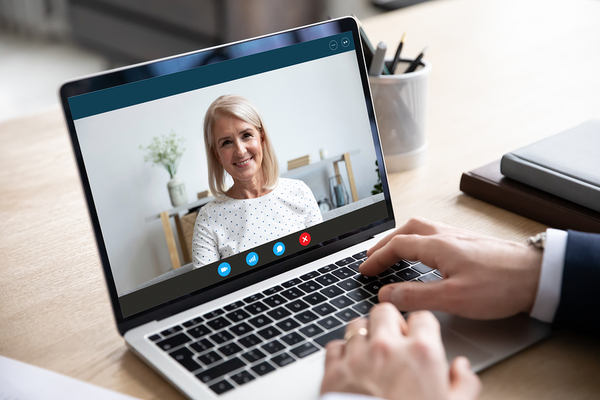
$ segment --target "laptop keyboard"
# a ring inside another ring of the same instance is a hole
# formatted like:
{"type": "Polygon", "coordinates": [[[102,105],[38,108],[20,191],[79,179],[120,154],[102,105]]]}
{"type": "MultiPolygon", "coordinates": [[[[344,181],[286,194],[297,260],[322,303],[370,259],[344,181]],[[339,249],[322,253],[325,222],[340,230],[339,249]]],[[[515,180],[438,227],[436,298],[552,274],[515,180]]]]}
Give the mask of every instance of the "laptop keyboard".
{"type": "Polygon", "coordinates": [[[366,257],[366,250],[351,257],[345,258],[268,289],[152,335],[148,338],[217,394],[221,394],[283,367],[320,350],[331,340],[343,338],[346,324],[353,319],[366,315],[374,304],[378,303],[377,294],[382,286],[391,283],[414,280],[428,282],[442,279],[439,272],[421,263],[401,260],[376,277],[368,277],[358,273],[358,267],[366,257]]]}

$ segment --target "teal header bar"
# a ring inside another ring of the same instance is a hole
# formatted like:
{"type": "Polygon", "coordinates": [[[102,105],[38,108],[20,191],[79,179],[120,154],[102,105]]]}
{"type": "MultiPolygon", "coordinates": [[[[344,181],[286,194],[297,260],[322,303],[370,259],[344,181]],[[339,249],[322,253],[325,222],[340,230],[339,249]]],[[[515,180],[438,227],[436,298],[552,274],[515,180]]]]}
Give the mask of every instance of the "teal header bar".
{"type": "Polygon", "coordinates": [[[258,74],[354,50],[355,48],[351,31],[339,34],[242,57],[216,63],[162,76],[147,79],[68,98],[73,121],[79,119],[150,101],[258,74]]]}

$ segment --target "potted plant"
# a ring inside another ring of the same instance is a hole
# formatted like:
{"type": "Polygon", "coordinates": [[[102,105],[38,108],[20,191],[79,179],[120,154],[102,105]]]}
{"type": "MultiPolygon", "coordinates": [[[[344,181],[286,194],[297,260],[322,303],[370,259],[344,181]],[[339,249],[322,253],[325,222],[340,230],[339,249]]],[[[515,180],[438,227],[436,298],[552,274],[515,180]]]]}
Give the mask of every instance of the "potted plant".
{"type": "Polygon", "coordinates": [[[187,193],[185,189],[185,185],[183,180],[176,176],[178,166],[183,154],[185,150],[183,146],[185,139],[177,136],[173,131],[168,135],[162,135],[159,137],[154,137],[151,143],[146,147],[140,145],[140,149],[146,152],[144,161],[149,162],[156,166],[161,166],[165,168],[169,174],[171,178],[167,185],[171,201],[172,207],[177,207],[187,203],[187,193]]]}

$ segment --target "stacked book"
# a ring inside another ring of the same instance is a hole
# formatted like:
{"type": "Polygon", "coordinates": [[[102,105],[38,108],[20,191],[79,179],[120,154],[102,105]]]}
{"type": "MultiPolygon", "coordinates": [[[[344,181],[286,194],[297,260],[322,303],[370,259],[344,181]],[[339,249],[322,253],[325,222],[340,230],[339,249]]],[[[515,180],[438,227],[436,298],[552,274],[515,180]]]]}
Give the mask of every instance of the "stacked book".
{"type": "Polygon", "coordinates": [[[593,120],[577,127],[504,155],[501,160],[463,174],[460,183],[460,190],[474,197],[547,225],[554,228],[575,230],[600,233],[600,120],[593,120]]]}
{"type": "Polygon", "coordinates": [[[291,160],[288,161],[288,170],[290,170],[303,166],[310,164],[310,155],[307,155],[291,160]]]}

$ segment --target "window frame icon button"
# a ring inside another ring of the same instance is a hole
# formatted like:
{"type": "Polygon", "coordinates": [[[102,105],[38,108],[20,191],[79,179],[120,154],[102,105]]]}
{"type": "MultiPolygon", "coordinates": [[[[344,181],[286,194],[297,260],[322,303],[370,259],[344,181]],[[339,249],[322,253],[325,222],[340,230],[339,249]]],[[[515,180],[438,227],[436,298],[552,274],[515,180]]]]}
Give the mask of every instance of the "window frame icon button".
{"type": "Polygon", "coordinates": [[[330,50],[334,51],[337,50],[338,46],[338,44],[336,40],[332,40],[329,42],[329,46],[330,50]]]}
{"type": "Polygon", "coordinates": [[[225,262],[221,262],[223,263],[219,264],[217,271],[220,276],[225,277],[229,275],[231,271],[231,267],[229,263],[225,262]]]}
{"type": "Polygon", "coordinates": [[[309,233],[308,232],[304,232],[300,235],[299,239],[299,243],[303,246],[307,246],[309,245],[311,241],[311,237],[309,233]]]}
{"type": "Polygon", "coordinates": [[[341,45],[344,47],[348,47],[350,43],[349,39],[346,37],[345,37],[341,39],[341,45]]]}
{"type": "Polygon", "coordinates": [[[247,254],[246,258],[246,262],[250,267],[254,266],[258,263],[259,259],[259,257],[257,253],[255,252],[251,252],[247,254]]]}
{"type": "Polygon", "coordinates": [[[276,256],[280,256],[284,254],[285,252],[285,245],[281,242],[277,242],[273,247],[273,251],[276,256]],[[278,247],[282,246],[281,247],[283,248],[279,251],[278,252],[278,247]]]}

